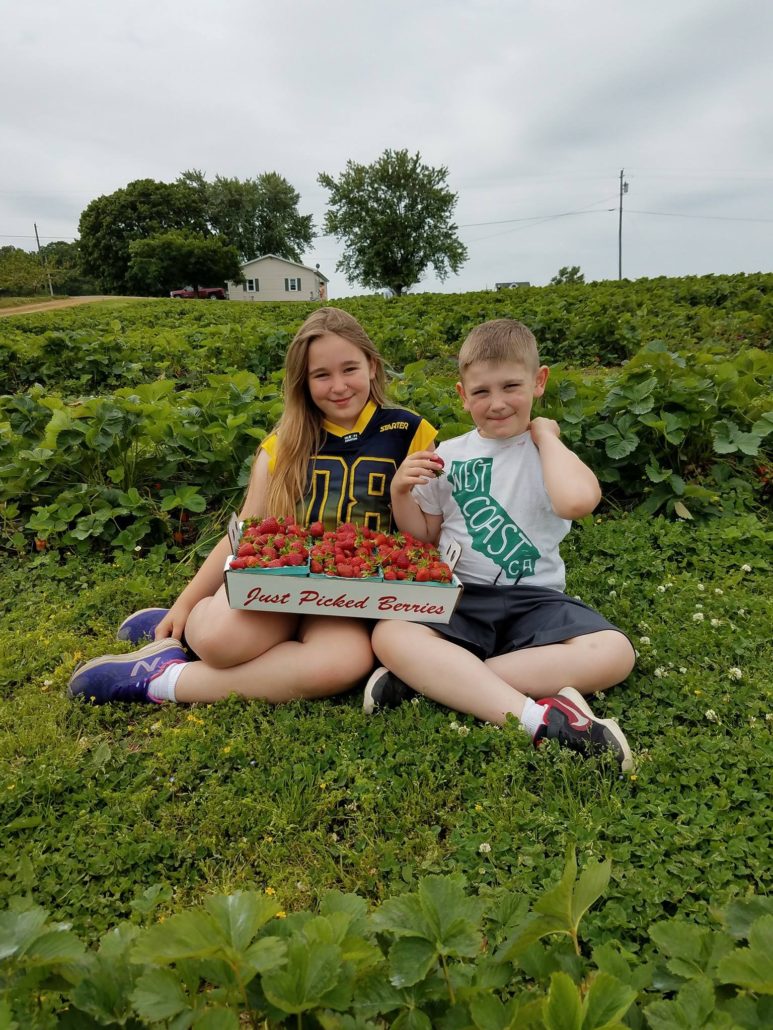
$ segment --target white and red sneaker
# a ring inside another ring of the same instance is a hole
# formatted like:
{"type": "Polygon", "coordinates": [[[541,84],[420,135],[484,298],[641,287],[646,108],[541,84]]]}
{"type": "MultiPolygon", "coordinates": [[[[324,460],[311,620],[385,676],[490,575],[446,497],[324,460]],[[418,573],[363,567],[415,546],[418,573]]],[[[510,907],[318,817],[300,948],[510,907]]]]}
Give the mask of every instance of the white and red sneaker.
{"type": "Polygon", "coordinates": [[[556,697],[542,699],[534,702],[545,709],[543,722],[533,739],[536,747],[545,739],[556,739],[560,745],[585,755],[606,750],[610,751],[618,763],[622,772],[628,772],[633,766],[631,751],[625,736],[616,721],[611,719],[597,719],[582,695],[573,688],[562,688],[556,697]]]}

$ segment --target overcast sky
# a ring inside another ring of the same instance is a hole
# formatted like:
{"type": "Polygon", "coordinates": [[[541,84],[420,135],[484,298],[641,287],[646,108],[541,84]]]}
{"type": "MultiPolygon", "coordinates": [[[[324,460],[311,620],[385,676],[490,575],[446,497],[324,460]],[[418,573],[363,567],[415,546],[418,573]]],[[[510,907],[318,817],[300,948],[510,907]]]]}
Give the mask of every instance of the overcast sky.
{"type": "MultiPolygon", "coordinates": [[[[448,184],[459,197],[454,217],[470,257],[460,273],[442,283],[430,273],[415,290],[462,291],[489,288],[506,279],[546,284],[562,265],[580,265],[588,280],[617,278],[619,174],[630,184],[623,203],[622,270],[626,277],[767,271],[773,267],[773,2],[766,0],[340,0],[250,0],[123,0],[0,0],[0,243],[34,249],[34,221],[43,241],[76,238],[80,213],[91,200],[143,177],[172,182],[186,168],[242,178],[277,170],[301,193],[300,212],[311,213],[320,233],[328,194],[317,182],[318,172],[341,173],[348,159],[368,164],[388,148],[420,152],[426,164],[448,167],[448,184]]],[[[364,292],[335,271],[341,245],[321,234],[303,260],[329,275],[331,298],[364,292]]]]}

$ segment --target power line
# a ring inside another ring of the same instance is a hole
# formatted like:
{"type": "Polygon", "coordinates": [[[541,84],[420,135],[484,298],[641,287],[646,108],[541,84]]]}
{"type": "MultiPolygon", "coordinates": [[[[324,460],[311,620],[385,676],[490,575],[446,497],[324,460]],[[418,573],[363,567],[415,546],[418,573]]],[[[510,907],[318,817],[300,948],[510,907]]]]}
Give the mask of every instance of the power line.
{"type": "Polygon", "coordinates": [[[729,216],[721,216],[690,214],[674,212],[667,212],[647,211],[628,208],[629,212],[655,216],[672,217],[695,219],[714,220],[733,221],[757,223],[773,223],[773,219],[729,216]]]}

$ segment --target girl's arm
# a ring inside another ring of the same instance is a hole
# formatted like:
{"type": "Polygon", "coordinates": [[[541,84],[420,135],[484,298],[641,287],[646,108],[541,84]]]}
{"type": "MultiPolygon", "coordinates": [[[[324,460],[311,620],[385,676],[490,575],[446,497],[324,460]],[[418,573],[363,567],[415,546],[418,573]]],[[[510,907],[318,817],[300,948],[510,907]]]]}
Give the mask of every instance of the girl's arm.
{"type": "MultiPolygon", "coordinates": [[[[226,558],[232,550],[227,534],[217,543],[193,578],[183,590],[167,614],[158,625],[155,632],[156,639],[172,636],[180,639],[191,610],[201,599],[214,595],[223,584],[223,570],[226,558]]],[[[254,463],[240,518],[251,516],[261,517],[264,513],[265,498],[269,479],[269,455],[261,448],[254,463]]]]}
{"type": "Polygon", "coordinates": [[[593,511],[601,498],[601,489],[598,481],[591,469],[560,441],[560,428],[554,420],[541,417],[532,420],[529,427],[533,441],[538,448],[545,486],[555,514],[564,519],[575,519],[583,517],[593,511]]]}
{"type": "Polygon", "coordinates": [[[424,513],[410,493],[414,485],[428,483],[438,468],[437,462],[432,460],[433,451],[419,451],[406,458],[393,477],[390,491],[393,517],[399,529],[420,539],[436,544],[439,538],[443,517],[424,513]]]}

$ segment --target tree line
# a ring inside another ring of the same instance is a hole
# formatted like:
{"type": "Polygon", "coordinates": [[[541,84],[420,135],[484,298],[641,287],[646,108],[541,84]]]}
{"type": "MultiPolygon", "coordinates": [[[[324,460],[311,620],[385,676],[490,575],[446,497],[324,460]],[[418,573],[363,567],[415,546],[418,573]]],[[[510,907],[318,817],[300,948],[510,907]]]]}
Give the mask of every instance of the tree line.
{"type": "MultiPolygon", "coordinates": [[[[143,178],[90,202],[79,217],[79,239],[73,243],[58,241],[41,248],[41,257],[13,247],[0,248],[0,292],[23,294],[45,290],[49,278],[58,292],[161,296],[185,284],[200,286],[243,281],[241,263],[269,253],[298,263],[317,235],[312,216],[299,212],[300,194],[280,173],[268,172],[244,180],[217,175],[212,179],[195,169],[183,172],[173,184],[143,178]]],[[[425,165],[419,153],[387,150],[370,166],[349,161],[339,176],[320,172],[318,182],[330,193],[321,231],[343,243],[343,254],[336,266],[350,283],[369,289],[388,289],[398,296],[417,283],[431,266],[441,280],[458,271],[468,256],[452,218],[458,197],[447,185],[448,168],[425,165]]]]}

